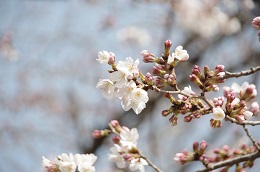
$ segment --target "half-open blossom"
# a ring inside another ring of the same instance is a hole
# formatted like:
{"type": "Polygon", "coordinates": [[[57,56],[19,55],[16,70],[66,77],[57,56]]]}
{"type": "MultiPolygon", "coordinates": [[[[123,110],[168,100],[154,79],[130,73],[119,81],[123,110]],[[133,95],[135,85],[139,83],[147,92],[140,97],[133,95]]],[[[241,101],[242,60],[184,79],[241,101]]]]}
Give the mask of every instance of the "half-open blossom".
{"type": "Polygon", "coordinates": [[[225,112],[221,109],[223,108],[217,107],[215,108],[213,108],[213,114],[212,118],[215,120],[223,120],[225,117],[225,112]]]}
{"type": "Polygon", "coordinates": [[[107,52],[107,51],[103,51],[98,53],[98,58],[96,60],[100,62],[101,64],[106,63],[108,62],[110,57],[110,53],[107,52]]]}
{"type": "Polygon", "coordinates": [[[171,63],[176,59],[179,61],[185,62],[186,61],[189,59],[189,55],[186,50],[184,50],[182,46],[178,46],[178,48],[177,46],[174,53],[172,53],[172,55],[168,58],[168,62],[169,64],[171,63]]]}
{"type": "MultiPolygon", "coordinates": [[[[185,94],[190,95],[190,96],[195,95],[195,92],[193,92],[190,86],[190,84],[188,87],[184,87],[184,88],[181,92],[185,94]]],[[[182,99],[186,100],[187,98],[187,97],[181,94],[178,94],[178,96],[181,100],[182,99]]]]}

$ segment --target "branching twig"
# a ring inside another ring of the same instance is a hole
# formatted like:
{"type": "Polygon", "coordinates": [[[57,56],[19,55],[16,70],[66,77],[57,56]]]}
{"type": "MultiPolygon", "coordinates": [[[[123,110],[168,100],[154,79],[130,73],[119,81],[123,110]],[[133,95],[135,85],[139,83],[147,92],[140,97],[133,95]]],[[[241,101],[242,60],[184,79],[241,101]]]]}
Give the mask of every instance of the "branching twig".
{"type": "Polygon", "coordinates": [[[160,172],[164,172],[161,170],[155,165],[146,157],[140,153],[139,152],[140,157],[147,161],[147,162],[155,171],[160,172]]]}
{"type": "Polygon", "coordinates": [[[236,73],[232,73],[227,71],[225,72],[225,76],[222,78],[225,79],[236,77],[237,78],[242,76],[246,76],[254,73],[260,70],[260,66],[258,66],[254,68],[252,67],[251,69],[243,71],[236,73]]]}
{"type": "Polygon", "coordinates": [[[206,172],[211,171],[215,169],[222,168],[220,167],[232,166],[241,162],[250,161],[256,160],[255,159],[260,157],[260,153],[259,151],[254,153],[253,153],[245,155],[244,155],[230,159],[216,163],[212,165],[208,165],[210,166],[207,168],[201,169],[203,170],[199,170],[196,172],[206,172]]]}
{"type": "Polygon", "coordinates": [[[243,127],[247,135],[252,142],[254,146],[258,149],[258,152],[260,150],[259,146],[255,140],[253,139],[246,126],[247,125],[243,125],[243,127]]]}

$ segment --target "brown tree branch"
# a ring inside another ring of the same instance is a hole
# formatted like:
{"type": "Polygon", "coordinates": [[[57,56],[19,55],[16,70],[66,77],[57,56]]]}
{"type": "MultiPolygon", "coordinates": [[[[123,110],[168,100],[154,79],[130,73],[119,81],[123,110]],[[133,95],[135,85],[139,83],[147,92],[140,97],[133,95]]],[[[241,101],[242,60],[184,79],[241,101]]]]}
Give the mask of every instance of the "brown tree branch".
{"type": "Polygon", "coordinates": [[[219,168],[228,166],[232,166],[241,162],[250,161],[256,160],[255,159],[260,157],[260,153],[259,151],[254,153],[253,153],[245,155],[244,155],[230,159],[216,163],[212,165],[208,165],[210,166],[207,168],[202,169],[197,171],[198,172],[208,172],[212,170],[218,169],[219,168]]]}
{"type": "Polygon", "coordinates": [[[243,76],[251,75],[251,74],[255,73],[260,70],[260,66],[256,66],[258,67],[252,67],[251,69],[243,71],[237,73],[233,73],[226,71],[225,73],[225,77],[224,75],[223,79],[234,78],[234,77],[237,78],[243,76]]]}
{"type": "Polygon", "coordinates": [[[232,123],[235,123],[239,125],[250,125],[255,126],[256,125],[260,125],[260,121],[243,121],[243,124],[238,122],[236,119],[229,117],[231,116],[227,116],[224,118],[228,120],[232,123]]]}
{"type": "Polygon", "coordinates": [[[252,136],[251,135],[248,130],[246,126],[247,125],[243,125],[243,129],[244,129],[247,135],[252,142],[254,146],[258,149],[258,152],[260,150],[259,146],[252,136]]]}

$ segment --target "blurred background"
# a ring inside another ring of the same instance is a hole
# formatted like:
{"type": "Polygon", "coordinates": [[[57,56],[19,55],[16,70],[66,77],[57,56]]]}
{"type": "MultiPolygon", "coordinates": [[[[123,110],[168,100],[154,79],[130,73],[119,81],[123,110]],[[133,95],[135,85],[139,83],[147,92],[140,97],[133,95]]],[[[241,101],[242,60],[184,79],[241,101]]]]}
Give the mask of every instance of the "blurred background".
{"type": "MultiPolygon", "coordinates": [[[[176,71],[179,88],[189,85],[196,91],[196,87],[189,82],[189,75],[195,63],[201,67],[207,65],[213,69],[216,65],[221,64],[225,65],[225,69],[232,72],[238,72],[260,64],[260,45],[258,41],[257,32],[250,26],[253,18],[260,15],[260,0],[224,0],[220,1],[214,0],[109,0],[0,0],[0,143],[0,171],[5,172],[41,171],[42,156],[51,159],[62,153],[94,153],[99,157],[95,164],[97,171],[116,172],[128,171],[116,169],[114,164],[107,161],[109,149],[112,145],[111,138],[93,140],[91,134],[94,129],[103,129],[108,127],[107,123],[113,119],[117,119],[125,126],[138,128],[140,137],[138,145],[142,152],[164,171],[174,171],[192,172],[203,167],[198,163],[192,163],[182,166],[173,161],[174,155],[186,148],[191,150],[193,141],[207,140],[210,144],[209,149],[221,147],[225,144],[237,147],[239,143],[250,143],[241,127],[224,122],[222,127],[218,129],[211,129],[209,121],[210,115],[186,124],[181,117],[177,126],[172,127],[167,118],[161,117],[161,111],[169,107],[169,102],[162,95],[149,92],[150,99],[146,109],[140,115],[135,115],[132,110],[124,113],[119,100],[108,100],[103,97],[101,91],[96,89],[96,84],[99,79],[108,77],[106,71],[109,65],[100,65],[96,60],[98,52],[105,50],[115,53],[117,60],[122,60],[129,56],[141,59],[140,52],[145,49],[159,56],[163,53],[164,41],[169,39],[173,42],[172,51],[180,44],[186,49],[190,55],[189,61],[176,67],[176,71]]],[[[228,80],[225,85],[230,86],[234,82],[241,84],[245,81],[256,84],[259,91],[259,74],[251,76],[228,80]]],[[[260,134],[257,127],[250,127],[250,131],[256,140],[260,140],[260,134]]],[[[144,73],[151,71],[151,66],[141,63],[140,67],[144,73]]],[[[218,93],[206,94],[210,98],[221,96],[222,88],[218,93]]],[[[146,167],[146,171],[153,171],[150,167],[146,167]]],[[[259,165],[252,170],[260,169],[259,165]]]]}

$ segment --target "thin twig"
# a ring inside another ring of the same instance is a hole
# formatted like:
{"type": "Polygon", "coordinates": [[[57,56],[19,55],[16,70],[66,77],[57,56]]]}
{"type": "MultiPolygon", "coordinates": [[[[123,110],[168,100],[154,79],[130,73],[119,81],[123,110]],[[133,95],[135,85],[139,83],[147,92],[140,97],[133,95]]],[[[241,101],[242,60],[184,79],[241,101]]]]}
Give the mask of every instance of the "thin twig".
{"type": "Polygon", "coordinates": [[[236,73],[232,73],[227,71],[225,72],[225,76],[222,78],[225,79],[236,77],[237,78],[242,76],[246,76],[254,73],[260,70],[260,66],[258,66],[256,67],[253,68],[253,66],[251,69],[243,71],[236,73]]]}
{"type": "Polygon", "coordinates": [[[156,91],[170,94],[179,94],[183,95],[187,97],[192,97],[189,95],[184,93],[180,90],[176,91],[170,91],[161,89],[155,86],[153,86],[153,89],[156,91]]]}
{"type": "Polygon", "coordinates": [[[225,118],[230,121],[230,122],[235,123],[239,125],[250,125],[255,126],[256,125],[260,125],[260,121],[243,121],[243,123],[239,123],[236,119],[229,117],[231,116],[226,116],[225,118]]]}
{"type": "Polygon", "coordinates": [[[260,148],[256,141],[255,141],[249,132],[246,126],[247,125],[243,125],[243,127],[247,135],[252,142],[254,146],[258,149],[259,152],[260,148]]]}
{"type": "Polygon", "coordinates": [[[140,157],[147,161],[147,162],[155,171],[160,172],[164,172],[161,170],[155,165],[146,157],[140,153],[139,152],[140,157]]]}
{"type": "Polygon", "coordinates": [[[207,168],[202,169],[197,171],[198,172],[208,172],[219,168],[228,166],[232,166],[241,162],[250,161],[256,160],[255,159],[260,157],[260,153],[258,150],[257,152],[245,155],[244,155],[230,159],[216,163],[212,165],[208,165],[210,166],[207,168]]]}

